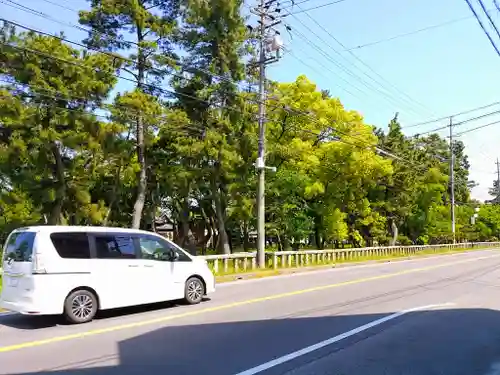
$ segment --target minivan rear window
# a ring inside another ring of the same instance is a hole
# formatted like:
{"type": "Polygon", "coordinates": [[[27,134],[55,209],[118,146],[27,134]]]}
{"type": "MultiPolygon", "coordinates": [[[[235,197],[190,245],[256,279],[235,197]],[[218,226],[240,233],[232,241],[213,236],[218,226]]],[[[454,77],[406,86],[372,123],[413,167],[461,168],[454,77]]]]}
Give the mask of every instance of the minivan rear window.
{"type": "Polygon", "coordinates": [[[10,235],[8,239],[4,249],[4,258],[7,260],[12,260],[15,262],[32,262],[32,256],[34,240],[37,232],[21,231],[23,232],[14,232],[10,235]]]}
{"type": "Polygon", "coordinates": [[[90,259],[90,250],[88,238],[87,233],[81,232],[61,232],[59,233],[52,233],[50,236],[53,244],[56,250],[61,258],[72,259],[90,259]]]}

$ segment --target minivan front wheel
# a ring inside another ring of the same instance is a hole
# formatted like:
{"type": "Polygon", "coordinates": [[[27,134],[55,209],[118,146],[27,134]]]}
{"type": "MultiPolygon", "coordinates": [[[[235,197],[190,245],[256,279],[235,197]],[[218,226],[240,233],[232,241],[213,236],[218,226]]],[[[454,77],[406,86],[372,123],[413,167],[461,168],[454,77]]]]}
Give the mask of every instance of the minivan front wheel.
{"type": "Polygon", "coordinates": [[[192,277],[187,280],[185,287],[185,301],[189,304],[197,304],[201,302],[205,293],[205,287],[201,279],[197,277],[192,277]]]}
{"type": "Polygon", "coordinates": [[[91,292],[87,290],[76,290],[67,297],[64,306],[64,314],[66,318],[70,323],[77,324],[85,323],[91,321],[97,313],[97,299],[95,295],[91,292]]]}

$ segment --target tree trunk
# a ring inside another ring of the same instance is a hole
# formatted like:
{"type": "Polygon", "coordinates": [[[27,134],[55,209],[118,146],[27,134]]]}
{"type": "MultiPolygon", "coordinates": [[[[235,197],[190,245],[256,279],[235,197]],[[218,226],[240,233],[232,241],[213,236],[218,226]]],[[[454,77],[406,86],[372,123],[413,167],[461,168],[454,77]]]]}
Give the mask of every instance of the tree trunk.
{"type": "Polygon", "coordinates": [[[106,214],[103,224],[103,226],[107,226],[110,218],[111,216],[112,210],[114,205],[117,200],[117,194],[119,186],[121,182],[121,177],[120,179],[121,173],[122,165],[121,161],[120,164],[117,169],[117,172],[114,186],[113,187],[111,199],[106,214]]]}
{"type": "Polygon", "coordinates": [[[137,134],[137,145],[136,149],[139,166],[140,166],[139,177],[136,200],[134,204],[133,216],[132,223],[132,228],[139,229],[141,224],[142,214],[144,208],[147,188],[146,164],[145,155],[144,132],[143,120],[141,116],[137,116],[137,129],[136,127],[137,134]]]}
{"type": "Polygon", "coordinates": [[[64,167],[60,150],[58,144],[54,142],[51,147],[52,151],[55,161],[55,176],[57,180],[58,184],[56,191],[56,198],[49,217],[48,224],[53,225],[57,225],[61,224],[63,206],[66,193],[66,185],[64,173],[64,167]]]}
{"type": "Polygon", "coordinates": [[[225,254],[231,254],[231,250],[228,237],[225,226],[225,214],[224,214],[219,190],[216,185],[215,181],[212,180],[212,191],[217,221],[218,239],[218,249],[220,253],[225,254]]]}
{"type": "Polygon", "coordinates": [[[292,248],[290,243],[290,239],[285,235],[284,234],[281,238],[282,246],[284,251],[290,251],[292,248]]]}
{"type": "Polygon", "coordinates": [[[315,227],[315,246],[318,250],[322,250],[322,241],[320,233],[319,228],[315,227]]]}
{"type": "Polygon", "coordinates": [[[202,255],[205,255],[206,253],[207,246],[213,235],[213,230],[210,219],[207,216],[203,207],[200,204],[200,211],[203,218],[203,225],[199,225],[199,229],[197,229],[197,247],[202,249],[202,255]],[[205,231],[207,232],[205,235],[205,231]]]}
{"type": "Polygon", "coordinates": [[[398,235],[398,229],[395,218],[391,219],[392,238],[390,244],[390,246],[395,246],[397,241],[398,235]]]}
{"type": "MultiPolygon", "coordinates": [[[[136,152],[140,170],[139,173],[139,179],[137,189],[137,194],[133,209],[132,228],[139,229],[141,224],[142,214],[144,207],[146,197],[147,183],[147,169],[145,157],[144,121],[141,115],[139,114],[136,119],[136,152]]],[[[142,87],[144,83],[145,75],[145,58],[141,48],[138,51],[137,78],[137,88],[142,90],[142,87]]],[[[139,45],[143,41],[144,37],[141,27],[137,27],[137,37],[139,45]]]]}
{"type": "Polygon", "coordinates": [[[243,225],[243,248],[244,252],[248,252],[249,248],[250,248],[249,243],[249,235],[248,224],[248,220],[244,220],[243,225]]]}
{"type": "Polygon", "coordinates": [[[284,251],[283,246],[280,234],[279,233],[278,231],[276,238],[277,237],[278,252],[279,251],[284,251]]]}
{"type": "Polygon", "coordinates": [[[189,233],[190,235],[189,215],[190,211],[189,210],[189,203],[187,197],[186,197],[182,199],[181,206],[180,218],[181,224],[181,239],[180,243],[181,247],[184,247],[189,246],[190,242],[189,233]]]}
{"type": "MultiPolygon", "coordinates": [[[[119,162],[116,173],[115,184],[114,182],[111,198],[111,200],[109,204],[105,219],[104,218],[103,226],[107,226],[109,222],[113,208],[117,200],[119,188],[120,188],[122,179],[121,178],[121,174],[123,166],[124,161],[122,157],[120,157],[119,162]]],[[[131,131],[129,128],[126,139],[127,143],[129,141],[131,133],[131,131]]]]}
{"type": "Polygon", "coordinates": [[[322,243],[320,230],[320,226],[321,218],[317,216],[315,216],[314,219],[314,244],[317,249],[321,250],[322,248],[322,243]]]}
{"type": "Polygon", "coordinates": [[[151,193],[151,203],[150,214],[151,226],[151,230],[152,232],[156,232],[156,220],[157,206],[156,195],[156,191],[155,191],[151,193]]]}

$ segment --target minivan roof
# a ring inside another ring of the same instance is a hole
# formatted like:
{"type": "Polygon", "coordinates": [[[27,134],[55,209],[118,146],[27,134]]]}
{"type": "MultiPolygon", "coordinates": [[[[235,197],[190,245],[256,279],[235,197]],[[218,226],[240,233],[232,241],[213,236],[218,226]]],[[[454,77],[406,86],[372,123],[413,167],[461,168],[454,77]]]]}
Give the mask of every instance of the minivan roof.
{"type": "Polygon", "coordinates": [[[151,234],[152,232],[136,229],[125,228],[115,227],[93,226],[78,226],[56,225],[41,225],[39,226],[34,226],[18,228],[13,231],[32,231],[49,233],[58,232],[56,233],[67,232],[112,232],[144,234],[151,234]]]}

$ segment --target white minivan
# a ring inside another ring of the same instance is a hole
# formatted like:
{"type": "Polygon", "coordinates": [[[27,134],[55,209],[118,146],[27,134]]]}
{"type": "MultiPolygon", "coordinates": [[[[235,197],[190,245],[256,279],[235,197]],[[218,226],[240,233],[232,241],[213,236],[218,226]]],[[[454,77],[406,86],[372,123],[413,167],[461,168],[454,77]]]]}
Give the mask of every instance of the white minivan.
{"type": "Polygon", "coordinates": [[[139,230],[103,227],[53,226],[34,226],[15,230],[8,237],[4,248],[3,263],[3,286],[0,299],[0,308],[25,314],[40,315],[63,314],[71,323],[83,323],[92,320],[98,310],[108,309],[182,299],[189,304],[198,304],[204,296],[215,291],[215,279],[205,260],[191,255],[170,241],[157,234],[139,230]]]}

